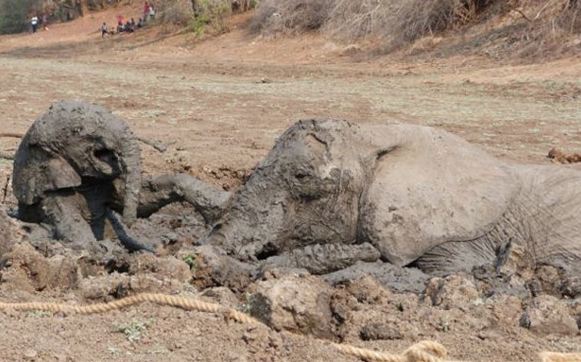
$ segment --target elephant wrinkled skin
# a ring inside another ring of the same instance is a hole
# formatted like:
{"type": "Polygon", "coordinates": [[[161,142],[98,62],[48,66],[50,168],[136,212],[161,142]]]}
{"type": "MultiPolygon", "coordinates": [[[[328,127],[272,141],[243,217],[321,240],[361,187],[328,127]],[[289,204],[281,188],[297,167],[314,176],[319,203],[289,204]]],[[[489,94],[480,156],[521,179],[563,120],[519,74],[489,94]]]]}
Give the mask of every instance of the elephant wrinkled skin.
{"type": "Polygon", "coordinates": [[[13,191],[19,202],[19,218],[25,221],[51,225],[54,230],[54,237],[82,248],[88,242],[105,239],[107,224],[111,227],[125,246],[130,250],[152,249],[131,238],[125,231],[125,225],[131,225],[138,217],[146,217],[171,202],[182,201],[190,202],[208,222],[219,215],[230,194],[215,189],[188,175],[180,174],[163,176],[142,181],[139,142],[126,123],[102,107],[79,101],[64,101],[55,104],[33,124],[23,139],[15,156],[13,175],[13,191]],[[115,212],[121,213],[123,217],[120,221],[115,212]]]}
{"type": "Polygon", "coordinates": [[[581,228],[577,219],[581,208],[581,171],[557,166],[519,165],[499,160],[452,134],[433,128],[401,124],[358,125],[344,121],[311,120],[299,122],[285,132],[247,182],[236,192],[223,216],[203,242],[221,247],[234,257],[243,260],[306,268],[320,275],[342,268],[359,260],[370,262],[379,259],[399,266],[414,265],[427,272],[442,274],[488,264],[499,268],[517,253],[528,266],[551,265],[572,276],[581,274],[581,228]]]}

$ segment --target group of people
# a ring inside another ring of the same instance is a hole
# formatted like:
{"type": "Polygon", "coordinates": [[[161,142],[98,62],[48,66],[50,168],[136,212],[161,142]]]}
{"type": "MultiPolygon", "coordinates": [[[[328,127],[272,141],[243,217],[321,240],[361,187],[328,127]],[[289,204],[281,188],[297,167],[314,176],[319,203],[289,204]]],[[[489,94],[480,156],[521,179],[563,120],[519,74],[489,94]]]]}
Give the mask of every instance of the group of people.
{"type": "MultiPolygon", "coordinates": [[[[134,18],[129,19],[125,20],[124,16],[117,16],[117,24],[116,33],[132,33],[141,28],[145,26],[146,22],[155,19],[156,12],[153,4],[151,4],[146,0],[144,6],[143,16],[136,22],[134,18]]],[[[101,27],[101,34],[103,39],[105,36],[114,34],[114,30],[110,30],[106,22],[104,22],[101,27]]]]}

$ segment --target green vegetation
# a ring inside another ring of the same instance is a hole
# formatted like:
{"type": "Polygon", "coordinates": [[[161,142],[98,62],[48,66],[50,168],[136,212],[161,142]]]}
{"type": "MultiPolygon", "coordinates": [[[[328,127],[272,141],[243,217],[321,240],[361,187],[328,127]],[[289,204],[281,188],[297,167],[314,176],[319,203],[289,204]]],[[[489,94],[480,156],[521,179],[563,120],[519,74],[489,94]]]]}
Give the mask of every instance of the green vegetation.
{"type": "Polygon", "coordinates": [[[191,255],[191,254],[184,257],[183,260],[190,268],[190,270],[195,270],[197,267],[197,263],[195,255],[191,255]]]}
{"type": "Polygon", "coordinates": [[[0,34],[5,34],[16,33],[24,31],[29,27],[29,18],[39,4],[39,0],[0,0],[0,34]]]}
{"type": "Polygon", "coordinates": [[[194,16],[190,24],[191,29],[196,35],[201,36],[207,31],[214,33],[222,33],[228,30],[226,19],[231,15],[231,6],[229,1],[219,0],[199,0],[196,4],[196,8],[194,12],[194,16]]]}
{"type": "Polygon", "coordinates": [[[128,341],[133,342],[139,341],[141,339],[142,335],[146,330],[153,322],[152,320],[145,321],[133,320],[129,323],[125,324],[120,324],[115,326],[115,332],[121,333],[125,335],[128,341]]]}

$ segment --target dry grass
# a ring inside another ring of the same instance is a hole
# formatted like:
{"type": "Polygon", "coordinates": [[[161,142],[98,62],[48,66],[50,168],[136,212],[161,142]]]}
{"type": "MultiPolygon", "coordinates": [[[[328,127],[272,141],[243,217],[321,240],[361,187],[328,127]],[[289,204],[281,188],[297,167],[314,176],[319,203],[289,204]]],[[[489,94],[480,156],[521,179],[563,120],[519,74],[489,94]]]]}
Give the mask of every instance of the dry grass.
{"type": "Polygon", "coordinates": [[[189,24],[194,15],[191,0],[166,0],[164,1],[159,1],[156,7],[157,11],[156,17],[160,23],[167,25],[185,26],[189,24]]]}
{"type": "Polygon", "coordinates": [[[252,22],[251,27],[253,31],[271,35],[279,33],[298,33],[317,30],[321,28],[328,19],[330,10],[337,0],[262,0],[259,4],[252,22]]]}
{"type": "Polygon", "coordinates": [[[550,47],[558,44],[555,39],[581,32],[581,1],[577,0],[381,0],[264,0],[259,5],[253,20],[252,29],[263,34],[270,35],[280,33],[299,33],[307,31],[320,31],[333,37],[351,42],[371,37],[379,40],[386,48],[393,49],[408,45],[423,37],[436,35],[446,32],[465,31],[467,27],[490,21],[489,29],[498,32],[497,24],[507,24],[504,20],[509,17],[509,25],[519,25],[516,34],[506,30],[506,39],[521,44],[524,49],[536,41],[536,48],[550,47]]]}

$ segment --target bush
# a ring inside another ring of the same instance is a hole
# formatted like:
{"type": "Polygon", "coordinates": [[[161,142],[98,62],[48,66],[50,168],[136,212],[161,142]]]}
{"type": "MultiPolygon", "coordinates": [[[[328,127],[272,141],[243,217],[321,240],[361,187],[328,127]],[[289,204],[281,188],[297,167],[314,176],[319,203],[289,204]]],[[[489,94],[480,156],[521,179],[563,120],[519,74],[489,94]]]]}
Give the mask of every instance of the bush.
{"type": "Polygon", "coordinates": [[[160,23],[167,25],[185,26],[189,24],[194,15],[192,3],[190,0],[168,0],[159,2],[159,5],[156,7],[157,13],[156,17],[160,23]]]}
{"type": "Polygon", "coordinates": [[[330,10],[337,0],[263,0],[259,3],[250,28],[255,32],[270,33],[270,34],[281,33],[292,33],[318,30],[324,25],[328,18],[330,10]]]}
{"type": "Polygon", "coordinates": [[[159,2],[157,14],[157,19],[162,25],[166,26],[190,27],[192,31],[199,35],[208,31],[212,33],[221,33],[228,30],[227,21],[232,12],[231,7],[231,0],[167,0],[159,2]]]}
{"type": "Polygon", "coordinates": [[[337,0],[330,12],[329,17],[324,28],[326,32],[346,40],[350,41],[371,36],[383,36],[389,33],[390,28],[396,19],[396,10],[401,0],[386,0],[379,2],[376,0],[363,0],[359,1],[341,0],[337,0]]]}
{"type": "Polygon", "coordinates": [[[409,0],[401,2],[401,6],[397,11],[397,19],[393,25],[392,32],[394,38],[397,42],[408,43],[416,40],[424,36],[439,33],[457,26],[469,23],[486,6],[492,1],[474,0],[409,0]]]}
{"type": "MultiPolygon", "coordinates": [[[[510,17],[509,24],[514,24],[527,29],[523,34],[511,32],[506,28],[507,42],[516,42],[523,45],[534,47],[533,42],[550,44],[542,39],[558,38],[564,33],[581,33],[581,0],[395,0],[263,0],[258,5],[252,24],[252,30],[263,34],[296,33],[319,30],[334,37],[351,42],[368,37],[378,39],[386,49],[393,49],[413,42],[423,37],[461,28],[497,17],[499,26],[506,27],[505,17],[510,17]]],[[[487,36],[483,33],[483,39],[487,36]]]]}
{"type": "Polygon", "coordinates": [[[217,33],[223,33],[228,31],[228,27],[227,20],[232,14],[231,0],[197,0],[194,12],[194,16],[190,23],[192,29],[197,35],[201,35],[206,32],[217,33]]]}

